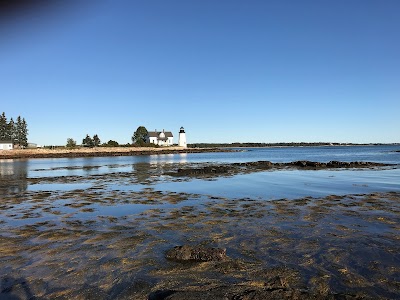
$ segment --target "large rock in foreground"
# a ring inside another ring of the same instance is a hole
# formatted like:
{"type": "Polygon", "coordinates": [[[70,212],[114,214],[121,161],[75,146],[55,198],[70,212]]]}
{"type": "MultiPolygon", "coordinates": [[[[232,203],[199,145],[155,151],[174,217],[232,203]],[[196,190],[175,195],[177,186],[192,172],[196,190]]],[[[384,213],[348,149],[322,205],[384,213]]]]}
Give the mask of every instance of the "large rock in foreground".
{"type": "Polygon", "coordinates": [[[221,261],[226,259],[227,257],[226,253],[226,249],[219,248],[215,248],[199,246],[194,246],[184,245],[182,246],[177,246],[170,250],[166,254],[166,258],[170,260],[179,261],[196,261],[200,262],[211,261],[221,261]]]}

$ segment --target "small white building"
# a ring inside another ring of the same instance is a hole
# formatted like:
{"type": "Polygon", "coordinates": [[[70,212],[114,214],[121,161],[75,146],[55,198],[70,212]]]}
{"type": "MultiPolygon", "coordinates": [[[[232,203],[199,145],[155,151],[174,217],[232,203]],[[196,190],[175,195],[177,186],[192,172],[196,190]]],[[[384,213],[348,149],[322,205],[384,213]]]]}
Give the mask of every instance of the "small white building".
{"type": "Polygon", "coordinates": [[[15,147],[13,147],[13,142],[11,141],[0,141],[0,150],[11,150],[15,147]]]}
{"type": "Polygon", "coordinates": [[[157,130],[153,131],[149,131],[147,136],[147,140],[145,140],[149,143],[152,143],[156,145],[163,146],[172,146],[173,144],[173,136],[172,132],[167,131],[167,133],[164,129],[162,132],[158,132],[157,130]]]}

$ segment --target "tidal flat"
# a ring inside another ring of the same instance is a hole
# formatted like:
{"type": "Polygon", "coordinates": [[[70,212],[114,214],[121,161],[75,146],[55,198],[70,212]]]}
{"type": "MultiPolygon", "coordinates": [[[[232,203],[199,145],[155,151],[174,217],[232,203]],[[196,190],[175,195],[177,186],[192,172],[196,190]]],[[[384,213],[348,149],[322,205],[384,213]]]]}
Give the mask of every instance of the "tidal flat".
{"type": "Polygon", "coordinates": [[[231,295],[231,299],[254,299],[244,297],[247,293],[258,295],[258,299],[291,299],[296,296],[302,299],[324,298],[329,299],[394,299],[400,297],[400,193],[381,193],[338,196],[333,195],[322,198],[281,199],[272,201],[248,199],[227,199],[183,193],[168,193],[149,189],[137,192],[114,191],[97,193],[92,190],[75,190],[63,192],[28,192],[23,197],[30,205],[21,204],[21,197],[11,195],[3,199],[0,209],[3,230],[0,235],[1,296],[16,296],[20,299],[92,299],[192,299],[218,299],[222,295],[231,295]],[[222,261],[180,263],[167,260],[164,253],[173,247],[185,244],[225,248],[228,258],[222,261]],[[113,206],[116,202],[128,205],[146,205],[139,211],[116,216],[95,213],[103,206],[113,206]]]}
{"type": "Polygon", "coordinates": [[[243,169],[209,175],[199,179],[195,176],[169,176],[180,169],[204,169],[209,163],[152,164],[141,162],[103,165],[92,160],[90,165],[61,167],[57,165],[48,167],[29,166],[27,174],[7,175],[0,179],[0,299],[267,299],[400,299],[400,192],[397,185],[390,184],[390,177],[396,181],[398,170],[380,166],[367,166],[366,170],[312,170],[302,171],[243,169]],[[169,259],[168,252],[175,247],[184,245],[206,249],[223,249],[223,259],[205,261],[178,261],[169,259]],[[316,177],[334,187],[362,174],[363,181],[351,180],[346,191],[337,189],[332,192],[324,186],[325,194],[321,196],[313,186],[316,177]],[[301,186],[309,195],[285,192],[291,185],[301,186]],[[242,181],[242,187],[253,191],[250,197],[237,193],[237,181],[242,181]],[[265,193],[260,195],[245,180],[253,181],[260,178],[259,189],[265,193]],[[286,186],[280,186],[277,195],[268,192],[278,181],[285,181],[286,186]],[[387,181],[387,186],[376,192],[374,182],[382,183],[374,178],[387,181]],[[287,181],[289,177],[313,179],[306,182],[287,181]]]}

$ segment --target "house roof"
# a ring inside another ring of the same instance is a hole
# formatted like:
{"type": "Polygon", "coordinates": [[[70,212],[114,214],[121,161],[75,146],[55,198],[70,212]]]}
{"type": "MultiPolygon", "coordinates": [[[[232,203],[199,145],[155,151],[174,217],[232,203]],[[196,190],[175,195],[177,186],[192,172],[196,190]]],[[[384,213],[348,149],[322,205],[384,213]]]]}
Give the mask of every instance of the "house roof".
{"type": "Polygon", "coordinates": [[[10,140],[0,140],[0,143],[9,144],[14,142],[10,140]]]}
{"type": "MultiPolygon", "coordinates": [[[[148,131],[148,136],[151,137],[155,137],[159,138],[159,136],[161,132],[155,131],[148,131]]],[[[170,137],[174,137],[173,136],[172,132],[165,131],[164,133],[166,138],[170,137]]]]}

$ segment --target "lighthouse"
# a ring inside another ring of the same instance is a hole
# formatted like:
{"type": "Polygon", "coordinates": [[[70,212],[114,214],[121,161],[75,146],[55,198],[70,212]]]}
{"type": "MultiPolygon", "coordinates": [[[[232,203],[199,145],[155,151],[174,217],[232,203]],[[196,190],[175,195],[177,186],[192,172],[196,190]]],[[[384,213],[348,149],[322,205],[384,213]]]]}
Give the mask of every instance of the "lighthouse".
{"type": "Polygon", "coordinates": [[[179,139],[178,146],[182,146],[181,147],[187,148],[186,137],[185,131],[183,127],[181,127],[179,133],[179,139]]]}

